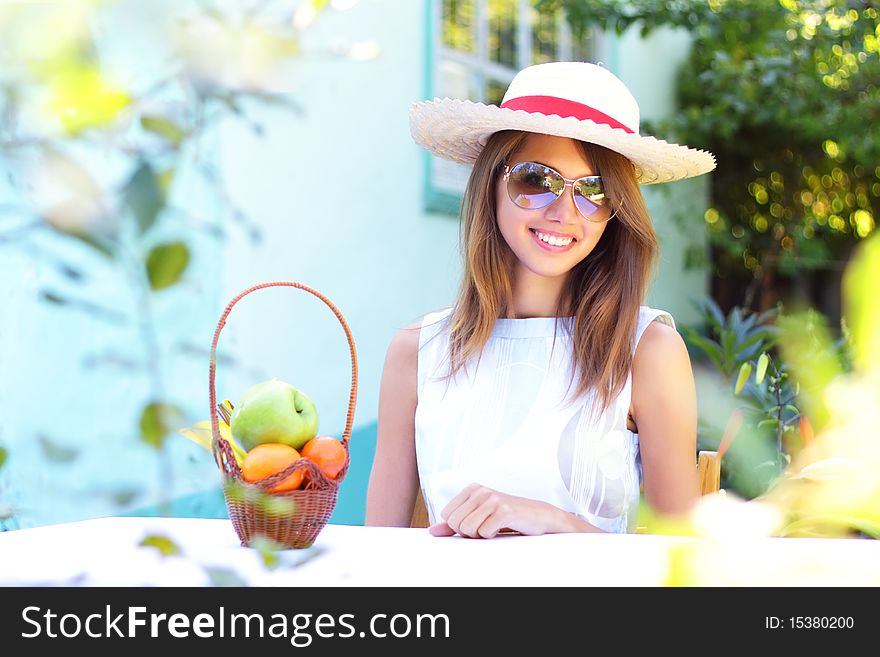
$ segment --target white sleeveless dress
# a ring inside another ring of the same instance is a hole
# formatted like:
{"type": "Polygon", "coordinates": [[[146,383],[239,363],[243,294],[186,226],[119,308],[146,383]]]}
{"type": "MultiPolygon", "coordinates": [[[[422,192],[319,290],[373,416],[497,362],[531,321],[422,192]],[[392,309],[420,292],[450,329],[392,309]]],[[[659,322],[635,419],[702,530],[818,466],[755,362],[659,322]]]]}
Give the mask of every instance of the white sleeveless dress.
{"type": "MultiPolygon", "coordinates": [[[[632,385],[631,373],[621,393],[599,418],[592,418],[587,403],[593,393],[572,399],[576,381],[569,390],[570,370],[571,318],[498,319],[479,361],[474,359],[451,380],[442,379],[449,370],[448,355],[449,321],[452,308],[424,316],[420,332],[418,362],[418,399],[415,417],[415,438],[418,469],[423,494],[431,523],[437,522],[445,505],[466,486],[475,482],[508,494],[543,501],[579,516],[605,531],[621,533],[635,530],[638,515],[641,469],[638,436],[626,428],[632,385]]],[[[634,345],[650,322],[657,320],[675,328],[671,314],[641,305],[634,345]]]]}

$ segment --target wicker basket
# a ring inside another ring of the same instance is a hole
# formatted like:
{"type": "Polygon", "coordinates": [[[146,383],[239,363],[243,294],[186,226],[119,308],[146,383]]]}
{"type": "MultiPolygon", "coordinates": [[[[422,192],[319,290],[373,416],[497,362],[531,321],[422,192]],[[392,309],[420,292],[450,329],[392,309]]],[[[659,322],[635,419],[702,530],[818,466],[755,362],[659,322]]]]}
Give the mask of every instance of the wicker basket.
{"type": "Polygon", "coordinates": [[[248,547],[256,538],[264,538],[286,548],[303,548],[311,546],[319,533],[327,523],[335,507],[339,485],[347,473],[350,462],[349,444],[357,395],[357,360],[354,340],[348,326],[339,310],[322,294],[300,283],[287,281],[276,281],[255,285],[240,293],[228,304],[217,325],[211,349],[209,383],[213,454],[222,474],[224,493],[229,517],[243,545],[248,547]],[[352,365],[350,398],[342,442],[346,453],[345,464],[334,480],[327,478],[316,464],[303,457],[286,469],[255,483],[245,482],[229,442],[220,435],[215,387],[216,363],[216,351],[220,333],[232,308],[241,298],[259,289],[278,286],[294,287],[308,292],[322,300],[334,313],[343,327],[349,345],[352,365]],[[302,488],[286,493],[268,493],[268,489],[298,470],[303,472],[305,482],[302,488]]]}

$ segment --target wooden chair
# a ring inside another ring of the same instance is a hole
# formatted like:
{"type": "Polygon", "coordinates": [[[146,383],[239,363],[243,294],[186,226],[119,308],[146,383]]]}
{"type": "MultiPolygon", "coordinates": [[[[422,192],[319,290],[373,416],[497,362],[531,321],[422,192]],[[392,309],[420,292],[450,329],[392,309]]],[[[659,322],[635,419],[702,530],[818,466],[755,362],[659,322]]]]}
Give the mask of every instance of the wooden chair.
{"type": "Polygon", "coordinates": [[[698,469],[700,481],[700,490],[702,496],[719,492],[720,488],[720,477],[721,455],[718,451],[700,450],[698,456],[698,469]]]}
{"type": "MultiPolygon", "coordinates": [[[[721,457],[717,451],[701,450],[698,455],[698,467],[701,496],[718,492],[720,488],[720,469],[721,457]]],[[[421,490],[419,490],[412,514],[410,526],[414,528],[424,528],[429,526],[429,518],[421,490]]]]}

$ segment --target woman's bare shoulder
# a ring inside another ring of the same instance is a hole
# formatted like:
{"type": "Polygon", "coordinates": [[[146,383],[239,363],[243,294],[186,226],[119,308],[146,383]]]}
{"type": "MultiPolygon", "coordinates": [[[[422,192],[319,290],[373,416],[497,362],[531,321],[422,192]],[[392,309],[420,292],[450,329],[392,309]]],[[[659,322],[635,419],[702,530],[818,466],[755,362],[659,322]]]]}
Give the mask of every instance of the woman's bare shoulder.
{"type": "Polygon", "coordinates": [[[680,359],[682,355],[687,355],[687,349],[681,336],[676,329],[659,321],[652,321],[644,330],[638,343],[634,359],[650,365],[661,365],[672,360],[680,359]]]}
{"type": "Polygon", "coordinates": [[[418,350],[421,325],[421,321],[416,321],[401,328],[396,332],[391,341],[388,348],[388,353],[397,357],[414,357],[418,350]]]}
{"type": "Polygon", "coordinates": [[[665,324],[656,321],[650,323],[645,329],[638,343],[632,366],[633,394],[633,404],[635,408],[651,403],[679,401],[683,393],[690,395],[694,385],[691,364],[686,345],[677,330],[665,324]]]}
{"type": "Polygon", "coordinates": [[[417,369],[419,349],[423,347],[422,332],[427,331],[424,342],[425,346],[440,334],[446,326],[453,309],[450,305],[424,314],[416,320],[397,331],[390,342],[386,355],[385,367],[394,370],[413,371],[417,369]]]}
{"type": "Polygon", "coordinates": [[[392,338],[387,349],[384,367],[385,375],[396,378],[401,377],[407,381],[415,382],[415,375],[418,365],[418,356],[421,322],[416,321],[398,330],[392,338]]]}
{"type": "Polygon", "coordinates": [[[395,359],[416,360],[420,344],[420,338],[423,327],[427,327],[432,335],[439,326],[446,321],[453,308],[445,307],[426,313],[411,323],[398,330],[392,339],[388,349],[388,355],[395,359]]]}

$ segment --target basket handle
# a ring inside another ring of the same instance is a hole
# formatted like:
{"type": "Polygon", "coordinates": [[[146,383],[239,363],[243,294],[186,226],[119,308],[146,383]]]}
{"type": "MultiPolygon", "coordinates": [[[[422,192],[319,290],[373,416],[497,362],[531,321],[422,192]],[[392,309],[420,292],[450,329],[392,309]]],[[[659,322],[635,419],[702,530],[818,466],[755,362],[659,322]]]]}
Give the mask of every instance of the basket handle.
{"type": "Polygon", "coordinates": [[[243,291],[231,300],[222,314],[215,331],[211,350],[209,372],[209,389],[212,435],[212,448],[219,465],[230,475],[240,476],[240,469],[231,451],[231,446],[220,436],[215,389],[216,367],[216,351],[220,333],[234,305],[245,296],[259,289],[278,286],[294,287],[310,293],[325,303],[334,313],[342,326],[349,344],[352,368],[350,396],[345,428],[343,434],[342,441],[347,450],[350,439],[356,402],[358,374],[357,359],[354,339],[344,318],[336,306],[321,293],[301,283],[290,281],[273,281],[255,285],[243,291]]]}

